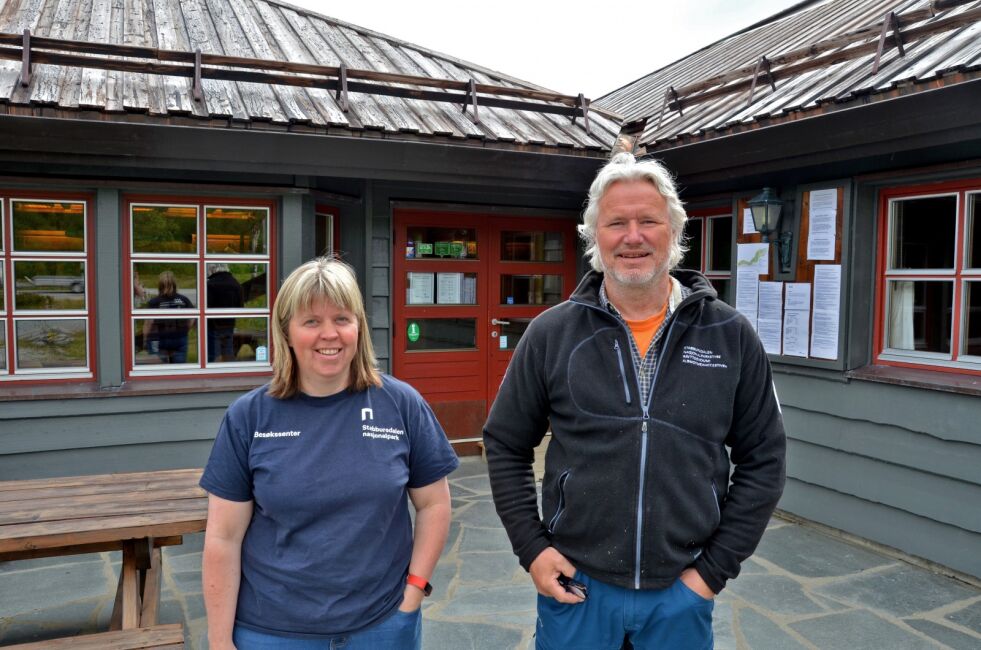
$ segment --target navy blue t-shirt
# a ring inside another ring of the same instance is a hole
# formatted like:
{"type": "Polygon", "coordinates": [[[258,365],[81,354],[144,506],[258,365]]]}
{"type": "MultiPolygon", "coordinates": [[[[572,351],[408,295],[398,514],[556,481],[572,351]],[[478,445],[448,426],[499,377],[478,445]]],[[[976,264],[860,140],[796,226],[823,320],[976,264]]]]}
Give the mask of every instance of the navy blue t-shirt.
{"type": "Polygon", "coordinates": [[[301,394],[285,401],[268,396],[266,385],[237,399],[226,412],[200,484],[208,492],[231,501],[254,501],[254,513],[242,544],[242,573],[236,613],[237,624],[262,632],[292,636],[324,636],[357,631],[382,620],[400,604],[412,547],[412,534],[406,488],[424,487],[444,477],[458,467],[458,460],[434,414],[414,388],[385,374],[382,387],[318,398],[301,394]]]}

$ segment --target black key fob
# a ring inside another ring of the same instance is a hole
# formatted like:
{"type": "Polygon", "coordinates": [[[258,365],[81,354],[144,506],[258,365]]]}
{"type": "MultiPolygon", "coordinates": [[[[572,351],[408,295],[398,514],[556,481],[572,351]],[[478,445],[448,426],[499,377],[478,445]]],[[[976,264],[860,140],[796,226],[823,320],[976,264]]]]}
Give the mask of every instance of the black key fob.
{"type": "Polygon", "coordinates": [[[584,599],[588,598],[588,589],[586,585],[562,574],[560,574],[557,579],[567,592],[584,599]]]}

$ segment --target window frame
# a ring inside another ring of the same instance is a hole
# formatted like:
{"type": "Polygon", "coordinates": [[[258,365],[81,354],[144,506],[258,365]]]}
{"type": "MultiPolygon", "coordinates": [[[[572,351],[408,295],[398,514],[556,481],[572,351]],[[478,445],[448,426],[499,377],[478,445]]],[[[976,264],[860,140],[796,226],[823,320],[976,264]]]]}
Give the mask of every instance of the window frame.
{"type": "Polygon", "coordinates": [[[274,350],[272,340],[273,306],[278,286],[276,241],[278,209],[273,199],[220,196],[152,195],[127,194],[121,200],[122,220],[121,257],[123,271],[122,340],[124,356],[124,375],[127,380],[185,379],[189,376],[232,377],[267,376],[271,374],[274,350]],[[175,317],[173,312],[145,308],[137,309],[133,297],[133,271],[137,263],[195,264],[197,301],[188,317],[197,320],[197,361],[192,363],[135,365],[134,346],[137,320],[175,317]],[[194,253],[138,253],[133,250],[133,206],[192,207],[196,209],[196,244],[194,253]],[[257,209],[267,210],[265,230],[266,253],[261,254],[207,253],[207,210],[214,208],[257,209]],[[207,322],[209,318],[265,318],[267,325],[266,330],[268,354],[266,362],[208,362],[207,357],[207,322]],[[264,264],[266,268],[266,306],[262,308],[207,308],[206,290],[208,264],[228,264],[264,264]]]}
{"type": "MultiPolygon", "coordinates": [[[[701,257],[697,270],[709,280],[724,280],[729,282],[730,290],[732,285],[732,267],[733,253],[732,249],[735,241],[735,234],[733,228],[735,219],[732,209],[720,207],[716,208],[702,208],[688,211],[688,221],[697,220],[702,221],[701,230],[701,257]],[[708,267],[711,256],[711,235],[714,231],[714,222],[724,218],[730,219],[729,235],[728,239],[730,248],[730,268],[726,270],[710,269],[708,267]]],[[[719,295],[720,300],[727,301],[728,296],[719,295]]]]}
{"type": "Polygon", "coordinates": [[[979,214],[969,215],[968,206],[973,195],[977,204],[981,204],[981,179],[970,179],[951,182],[890,187],[880,190],[878,205],[878,257],[875,281],[874,362],[881,365],[931,370],[964,374],[981,375],[981,356],[964,354],[967,320],[966,288],[969,282],[981,283],[981,267],[966,268],[968,239],[967,232],[969,217],[973,216],[977,230],[979,214]],[[893,269],[895,218],[894,206],[899,202],[938,197],[955,196],[954,260],[952,268],[908,269],[893,269]],[[896,281],[925,282],[946,282],[951,284],[950,353],[912,350],[891,347],[887,344],[890,333],[888,319],[891,307],[890,284],[896,281]]]}
{"type": "Polygon", "coordinates": [[[53,384],[87,382],[97,379],[95,328],[96,304],[94,225],[94,195],[82,192],[0,189],[0,272],[3,276],[3,289],[0,296],[0,325],[3,329],[5,366],[0,372],[0,383],[21,383],[25,382],[53,384]],[[61,202],[80,203],[83,209],[82,226],[82,251],[58,251],[14,250],[13,203],[33,201],[45,203],[61,202]],[[16,262],[76,262],[83,264],[84,296],[84,308],[62,310],[18,309],[16,305],[16,286],[14,268],[16,262]],[[17,323],[37,320],[80,320],[84,322],[85,348],[86,356],[84,366],[76,368],[66,366],[58,368],[18,368],[17,323]]]}

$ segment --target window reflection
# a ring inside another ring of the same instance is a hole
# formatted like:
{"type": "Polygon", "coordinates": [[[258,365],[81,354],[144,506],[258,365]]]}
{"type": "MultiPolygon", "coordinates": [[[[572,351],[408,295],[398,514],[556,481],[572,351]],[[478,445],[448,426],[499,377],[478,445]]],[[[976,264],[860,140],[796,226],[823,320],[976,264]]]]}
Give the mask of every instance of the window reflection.
{"type": "Polygon", "coordinates": [[[68,261],[18,261],[13,264],[15,283],[15,310],[84,310],[86,305],[85,288],[85,271],[84,262],[68,261]]]}
{"type": "Polygon", "coordinates": [[[232,363],[269,362],[268,345],[268,319],[257,317],[229,318],[209,318],[207,320],[207,354],[209,362],[232,363]]]}
{"type": "Polygon", "coordinates": [[[500,305],[555,305],[562,301],[562,276],[558,275],[501,275],[501,286],[500,305]]]}
{"type": "Polygon", "coordinates": [[[957,196],[941,196],[897,201],[893,205],[892,250],[891,269],[950,269],[954,268],[957,210],[957,196]]]}
{"type": "Polygon", "coordinates": [[[559,262],[563,260],[563,233],[557,232],[531,231],[504,231],[501,235],[501,261],[551,262],[559,262]]]}
{"type": "Polygon", "coordinates": [[[132,205],[132,235],[133,251],[139,253],[194,253],[197,249],[197,208],[193,206],[132,205]]]}
{"type": "Polygon", "coordinates": [[[476,319],[459,318],[457,319],[412,319],[407,322],[406,343],[406,351],[472,349],[476,348],[476,319]]]}
{"type": "Polygon", "coordinates": [[[198,355],[197,318],[179,318],[161,317],[150,319],[136,319],[134,325],[134,365],[198,363],[198,355]]]}
{"type": "Polygon", "coordinates": [[[197,285],[197,263],[163,262],[133,262],[133,296],[135,309],[150,309],[150,301],[160,296],[160,278],[163,273],[168,272],[172,275],[178,291],[193,305],[199,305],[197,285]]]}
{"type": "Polygon", "coordinates": [[[14,241],[13,248],[18,251],[73,252],[84,252],[84,202],[69,202],[12,200],[13,231],[14,241]]]}
{"type": "Polygon", "coordinates": [[[15,321],[17,368],[22,369],[45,368],[83,368],[87,366],[87,349],[86,320],[80,319],[19,319],[15,321]]]}
{"type": "Polygon", "coordinates": [[[0,370],[6,370],[7,366],[6,334],[6,328],[2,327],[0,330],[0,370]]]}
{"type": "Polygon", "coordinates": [[[223,207],[207,207],[206,212],[206,231],[207,235],[206,252],[216,254],[235,254],[262,255],[267,252],[266,232],[269,211],[265,209],[255,208],[223,207]]]}

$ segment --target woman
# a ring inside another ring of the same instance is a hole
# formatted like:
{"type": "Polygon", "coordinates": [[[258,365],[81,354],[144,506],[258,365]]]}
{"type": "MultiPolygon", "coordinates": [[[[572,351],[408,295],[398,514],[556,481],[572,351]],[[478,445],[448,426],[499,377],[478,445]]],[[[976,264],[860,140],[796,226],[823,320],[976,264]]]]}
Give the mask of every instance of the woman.
{"type": "Polygon", "coordinates": [[[227,411],[200,484],[209,494],[209,511],[203,558],[203,579],[210,648],[260,648],[369,650],[421,647],[421,601],[449,531],[450,499],[446,477],[459,463],[432,411],[412,387],[377,371],[361,295],[352,269],[340,261],[322,258],[301,265],[284,282],[274,305],[272,333],[275,352],[272,382],[239,398],[227,411]],[[417,511],[413,532],[406,497],[417,511]]]}
{"type": "MultiPolygon", "coordinates": [[[[187,359],[188,341],[188,331],[195,320],[179,318],[160,318],[153,320],[147,320],[144,325],[144,337],[147,342],[148,351],[157,354],[162,363],[185,363],[187,359]]],[[[194,308],[191,300],[179,292],[174,274],[170,271],[162,271],[158,277],[158,294],[148,301],[147,307],[151,309],[171,309],[194,308]]]]}

